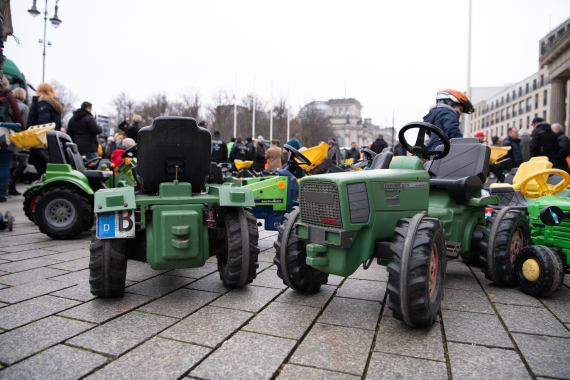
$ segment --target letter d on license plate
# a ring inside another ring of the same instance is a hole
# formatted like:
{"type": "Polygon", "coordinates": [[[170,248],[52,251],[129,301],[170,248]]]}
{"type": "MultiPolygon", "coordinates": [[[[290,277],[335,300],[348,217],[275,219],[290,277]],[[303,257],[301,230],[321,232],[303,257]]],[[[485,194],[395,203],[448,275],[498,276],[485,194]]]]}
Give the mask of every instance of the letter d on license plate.
{"type": "Polygon", "coordinates": [[[120,238],[131,238],[135,236],[135,210],[126,210],[124,211],[106,212],[97,214],[97,237],[101,239],[120,238]]]}

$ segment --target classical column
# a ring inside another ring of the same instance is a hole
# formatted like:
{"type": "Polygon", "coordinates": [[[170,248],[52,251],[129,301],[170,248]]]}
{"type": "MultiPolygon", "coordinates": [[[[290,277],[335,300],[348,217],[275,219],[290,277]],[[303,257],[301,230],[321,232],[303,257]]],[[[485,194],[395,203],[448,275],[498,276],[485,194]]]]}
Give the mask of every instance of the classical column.
{"type": "Polygon", "coordinates": [[[551,95],[550,116],[550,120],[547,121],[551,124],[558,123],[565,127],[566,111],[566,106],[565,101],[566,97],[567,81],[566,79],[552,79],[551,82],[551,95]]]}

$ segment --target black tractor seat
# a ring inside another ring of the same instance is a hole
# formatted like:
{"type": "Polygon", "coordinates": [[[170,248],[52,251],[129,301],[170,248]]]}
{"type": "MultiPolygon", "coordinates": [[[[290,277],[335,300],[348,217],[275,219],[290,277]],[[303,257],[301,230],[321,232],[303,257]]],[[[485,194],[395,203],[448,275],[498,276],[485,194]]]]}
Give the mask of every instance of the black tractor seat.
{"type": "MultiPolygon", "coordinates": [[[[459,202],[466,202],[473,198],[481,197],[481,190],[486,180],[487,176],[491,151],[489,147],[480,143],[477,138],[455,138],[450,140],[451,147],[448,155],[442,159],[430,161],[425,165],[430,175],[430,187],[445,189],[449,192],[450,197],[459,202]]],[[[443,146],[439,146],[435,150],[443,150],[443,146]]]]}
{"type": "Polygon", "coordinates": [[[486,207],[501,209],[499,208],[512,207],[519,210],[527,211],[528,207],[528,203],[522,194],[519,190],[515,190],[511,187],[493,187],[488,189],[491,196],[497,196],[500,201],[498,205],[490,205],[486,207]]]}
{"type": "Polygon", "coordinates": [[[372,164],[370,166],[370,170],[379,169],[389,169],[389,167],[394,155],[393,153],[393,149],[390,147],[388,147],[383,149],[381,153],[376,155],[373,160],[372,164]]]}

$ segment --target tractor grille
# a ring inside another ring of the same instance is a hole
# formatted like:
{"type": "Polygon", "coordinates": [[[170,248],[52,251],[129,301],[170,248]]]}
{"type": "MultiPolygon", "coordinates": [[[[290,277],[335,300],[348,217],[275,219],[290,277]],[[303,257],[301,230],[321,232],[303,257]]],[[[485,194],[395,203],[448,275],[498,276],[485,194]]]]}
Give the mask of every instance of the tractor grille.
{"type": "Polygon", "coordinates": [[[338,192],[337,185],[331,182],[313,181],[305,181],[301,183],[300,202],[301,218],[302,222],[322,227],[342,229],[342,223],[340,211],[338,192]]]}

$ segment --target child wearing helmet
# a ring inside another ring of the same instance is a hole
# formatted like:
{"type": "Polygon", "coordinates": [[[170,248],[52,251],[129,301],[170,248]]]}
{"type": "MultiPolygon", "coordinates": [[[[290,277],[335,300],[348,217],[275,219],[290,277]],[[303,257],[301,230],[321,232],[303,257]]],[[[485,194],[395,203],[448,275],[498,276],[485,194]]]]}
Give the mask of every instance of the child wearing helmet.
{"type": "MultiPolygon", "coordinates": [[[[453,89],[447,89],[438,92],[436,98],[436,105],[432,106],[426,116],[424,116],[423,120],[434,125],[440,129],[450,138],[461,138],[463,136],[459,127],[459,121],[461,113],[467,113],[469,114],[474,112],[473,106],[465,94],[453,89]]],[[[440,139],[434,135],[427,143],[428,148],[432,150],[436,147],[442,144],[440,139]]]]}

